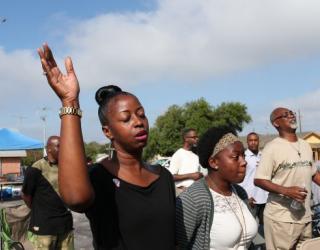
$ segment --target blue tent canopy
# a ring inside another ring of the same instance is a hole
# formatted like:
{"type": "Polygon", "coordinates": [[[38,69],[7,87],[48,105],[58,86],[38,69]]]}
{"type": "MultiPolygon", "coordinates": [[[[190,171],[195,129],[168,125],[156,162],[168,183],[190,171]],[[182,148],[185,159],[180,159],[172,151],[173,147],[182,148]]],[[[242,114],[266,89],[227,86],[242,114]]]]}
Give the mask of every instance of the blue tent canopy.
{"type": "Polygon", "coordinates": [[[19,150],[38,149],[43,148],[43,143],[37,140],[28,137],[24,135],[6,128],[2,128],[1,130],[0,128],[0,150],[4,151],[13,150],[19,150]]]}

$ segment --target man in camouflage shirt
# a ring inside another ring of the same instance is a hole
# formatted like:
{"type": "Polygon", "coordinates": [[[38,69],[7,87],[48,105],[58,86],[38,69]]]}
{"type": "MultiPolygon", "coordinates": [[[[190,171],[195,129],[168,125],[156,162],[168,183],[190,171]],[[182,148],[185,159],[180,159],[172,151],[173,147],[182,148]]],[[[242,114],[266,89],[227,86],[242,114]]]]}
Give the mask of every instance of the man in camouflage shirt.
{"type": "Polygon", "coordinates": [[[60,137],[56,136],[50,136],[46,146],[47,156],[34,163],[32,166],[27,168],[22,189],[22,197],[26,204],[31,210],[31,217],[29,229],[35,236],[33,241],[34,249],[66,250],[70,250],[74,249],[73,230],[73,224],[72,215],[61,200],[58,188],[58,161],[60,137]]]}

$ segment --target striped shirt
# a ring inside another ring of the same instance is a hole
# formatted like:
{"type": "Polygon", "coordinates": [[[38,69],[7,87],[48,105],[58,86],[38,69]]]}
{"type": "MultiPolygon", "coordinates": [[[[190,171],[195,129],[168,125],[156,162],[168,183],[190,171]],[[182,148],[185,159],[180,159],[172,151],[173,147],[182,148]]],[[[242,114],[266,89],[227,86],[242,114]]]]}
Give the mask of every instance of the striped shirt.
{"type": "MultiPolygon", "coordinates": [[[[188,249],[199,250],[205,250],[210,248],[210,232],[213,219],[214,203],[207,184],[204,178],[203,178],[193,183],[186,191],[185,191],[178,196],[176,202],[176,240],[180,250],[188,249]]],[[[238,185],[233,185],[239,197],[248,204],[248,197],[245,190],[238,185]]]]}

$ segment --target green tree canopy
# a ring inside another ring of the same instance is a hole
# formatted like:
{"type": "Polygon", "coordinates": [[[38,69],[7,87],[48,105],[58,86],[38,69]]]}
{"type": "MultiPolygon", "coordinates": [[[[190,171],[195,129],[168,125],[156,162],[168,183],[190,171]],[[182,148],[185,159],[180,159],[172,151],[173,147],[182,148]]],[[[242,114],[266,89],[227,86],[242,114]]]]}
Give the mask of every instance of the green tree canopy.
{"type": "Polygon", "coordinates": [[[97,154],[104,153],[106,152],[106,147],[108,146],[104,144],[100,144],[96,142],[89,142],[84,144],[86,156],[88,156],[92,158],[94,161],[96,158],[97,154]]]}
{"type": "Polygon", "coordinates": [[[24,166],[32,166],[33,164],[33,163],[37,161],[43,157],[43,150],[41,149],[38,149],[34,150],[27,150],[27,156],[22,158],[21,159],[21,165],[24,166]]]}
{"type": "Polygon", "coordinates": [[[216,107],[211,106],[204,98],[201,98],[187,103],[182,106],[174,105],[170,106],[165,113],[157,118],[154,126],[150,130],[148,144],[144,152],[144,159],[150,159],[158,154],[165,156],[171,156],[182,144],[182,139],[181,132],[186,128],[192,128],[196,129],[200,136],[202,134],[210,127],[223,127],[227,126],[236,131],[242,131],[244,124],[251,121],[251,117],[247,112],[247,108],[245,105],[238,102],[223,103],[216,107]]]}
{"type": "MultiPolygon", "coordinates": [[[[84,144],[86,155],[86,156],[90,156],[93,160],[95,160],[97,155],[101,153],[105,153],[108,146],[108,144],[100,144],[96,142],[90,142],[84,144]]],[[[30,166],[35,162],[43,157],[43,150],[41,149],[37,150],[27,150],[27,157],[22,158],[21,160],[21,164],[24,166],[30,166]]]]}

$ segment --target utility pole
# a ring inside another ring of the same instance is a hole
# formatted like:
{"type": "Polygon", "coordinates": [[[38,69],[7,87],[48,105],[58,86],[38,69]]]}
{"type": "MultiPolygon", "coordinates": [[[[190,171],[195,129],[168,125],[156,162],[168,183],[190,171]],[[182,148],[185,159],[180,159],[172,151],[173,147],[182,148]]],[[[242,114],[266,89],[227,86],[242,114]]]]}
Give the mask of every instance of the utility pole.
{"type": "Polygon", "coordinates": [[[40,119],[42,120],[43,124],[43,146],[44,144],[43,153],[44,158],[46,155],[45,144],[46,146],[46,121],[48,108],[47,107],[43,107],[40,111],[40,119]]]}
{"type": "Polygon", "coordinates": [[[299,129],[300,135],[302,132],[302,126],[301,117],[300,110],[298,110],[298,115],[299,129]]]}

